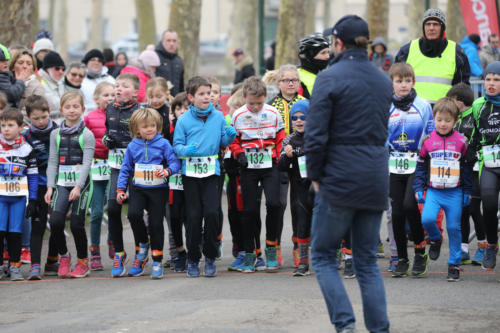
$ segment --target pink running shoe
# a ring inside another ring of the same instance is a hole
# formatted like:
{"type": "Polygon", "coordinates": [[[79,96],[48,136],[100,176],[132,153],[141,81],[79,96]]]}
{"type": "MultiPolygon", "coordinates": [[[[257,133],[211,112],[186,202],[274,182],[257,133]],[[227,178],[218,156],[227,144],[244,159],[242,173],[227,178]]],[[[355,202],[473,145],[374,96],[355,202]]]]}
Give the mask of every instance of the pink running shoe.
{"type": "Polygon", "coordinates": [[[86,259],[78,259],[76,264],[72,272],[71,273],[71,278],[83,278],[89,275],[90,271],[88,265],[88,258],[84,258],[86,259]]]}
{"type": "Polygon", "coordinates": [[[93,271],[101,271],[103,270],[103,266],[101,262],[101,256],[98,254],[94,255],[92,255],[90,259],[90,269],[93,271]]]}
{"type": "Polygon", "coordinates": [[[24,264],[30,264],[31,262],[31,254],[30,249],[26,248],[22,248],[21,251],[21,262],[24,264]]]}
{"type": "Polygon", "coordinates": [[[111,239],[109,239],[107,240],[108,248],[108,254],[109,258],[113,260],[115,256],[115,251],[113,243],[111,239]]]}
{"type": "Polygon", "coordinates": [[[60,260],[58,272],[58,276],[62,278],[65,278],[70,277],[71,258],[71,254],[69,253],[66,255],[60,256],[60,260]]]}

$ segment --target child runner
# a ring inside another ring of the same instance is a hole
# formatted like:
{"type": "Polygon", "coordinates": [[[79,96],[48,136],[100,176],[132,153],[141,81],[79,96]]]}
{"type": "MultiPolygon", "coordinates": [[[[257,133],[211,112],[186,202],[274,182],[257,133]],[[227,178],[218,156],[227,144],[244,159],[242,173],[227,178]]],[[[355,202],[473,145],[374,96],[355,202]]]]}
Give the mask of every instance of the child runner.
{"type": "Polygon", "coordinates": [[[435,122],[435,130],[424,139],[419,155],[414,185],[415,197],[419,203],[424,203],[422,215],[422,223],[430,239],[429,258],[436,261],[439,257],[442,240],[440,231],[436,223],[436,219],[440,209],[445,210],[447,231],[449,240],[448,281],[459,281],[460,271],[460,260],[461,243],[460,220],[462,207],[470,204],[472,185],[472,166],[467,159],[467,138],[453,128],[459,117],[460,110],[454,99],[445,97],[437,101],[433,110],[433,115],[435,122]],[[424,200],[423,192],[427,186],[427,192],[424,200]]]}
{"type": "Polygon", "coordinates": [[[106,108],[106,132],[102,140],[103,144],[110,149],[108,159],[108,163],[111,168],[110,180],[108,198],[108,218],[109,230],[114,248],[115,254],[112,272],[113,277],[125,276],[126,272],[124,265],[127,258],[123,243],[123,228],[121,215],[122,205],[116,202],[116,188],[118,177],[126,148],[131,140],[129,129],[129,120],[135,110],[140,107],[136,100],[139,87],[139,79],[135,74],[125,73],[119,75],[116,80],[114,92],[115,94],[115,99],[113,103],[109,103],[106,108]]]}
{"type": "Polygon", "coordinates": [[[246,273],[255,272],[254,235],[255,222],[260,212],[257,204],[259,182],[261,182],[264,189],[266,200],[266,268],[273,271],[279,268],[276,251],[277,239],[277,225],[281,214],[280,195],[280,177],[277,165],[282,143],[285,136],[283,121],[278,111],[273,107],[264,103],[267,95],[265,83],[256,77],[250,77],[244,81],[243,92],[246,101],[245,105],[233,113],[232,123],[238,133],[234,143],[230,146],[233,158],[237,159],[241,167],[240,176],[240,181],[243,198],[244,208],[242,216],[242,225],[245,255],[242,271],[246,273]]]}
{"type": "Polygon", "coordinates": [[[396,63],[391,67],[389,74],[393,82],[394,93],[392,99],[388,127],[389,133],[388,142],[390,154],[389,162],[390,180],[390,193],[392,213],[392,223],[394,235],[398,251],[398,262],[392,274],[393,277],[405,277],[409,272],[409,265],[405,224],[408,220],[413,235],[415,254],[412,271],[412,276],[423,276],[427,271],[428,257],[425,251],[424,233],[422,227],[421,216],[414,196],[413,185],[418,154],[423,138],[434,129],[433,123],[432,112],[430,105],[418,97],[414,88],[415,82],[415,76],[412,66],[405,63],[396,63]]]}
{"type": "Polygon", "coordinates": [[[232,126],[226,127],[222,113],[217,111],[210,102],[211,85],[206,79],[199,76],[195,76],[189,80],[186,88],[188,98],[191,103],[187,112],[178,119],[174,134],[174,149],[177,155],[182,159],[182,170],[187,220],[188,276],[193,277],[199,277],[200,245],[205,257],[205,267],[204,276],[213,277],[216,273],[215,259],[217,255],[217,234],[219,222],[219,204],[220,164],[218,158],[219,151],[233,142],[236,132],[232,126]],[[203,244],[201,239],[203,229],[203,244]]]}
{"type": "MultiPolygon", "coordinates": [[[[23,134],[27,142],[32,146],[36,159],[38,167],[38,181],[37,208],[34,215],[31,219],[32,228],[31,233],[31,268],[28,280],[37,280],[41,279],[40,271],[42,242],[47,222],[48,206],[44,199],[44,196],[47,190],[47,178],[46,173],[49,156],[50,140],[50,133],[59,126],[50,119],[50,109],[47,101],[42,96],[32,95],[27,98],[25,105],[26,111],[31,124],[23,134]]],[[[53,234],[50,232],[47,261],[44,268],[44,275],[56,275],[59,267],[58,258],[58,254],[53,234]]]]}
{"type": "MultiPolygon", "coordinates": [[[[114,100],[114,85],[108,82],[101,82],[96,87],[94,94],[94,100],[98,108],[85,116],[84,121],[86,126],[94,135],[96,143],[91,172],[92,176],[93,188],[91,202],[90,231],[90,251],[91,255],[90,262],[90,266],[91,270],[102,270],[103,268],[101,261],[100,248],[101,229],[104,210],[104,203],[110,177],[110,169],[108,163],[108,154],[109,150],[102,142],[106,129],[105,125],[106,115],[106,106],[114,100]]],[[[111,260],[114,256],[114,249],[108,232],[107,242],[109,247],[108,254],[111,260]]]]}
{"type": "Polygon", "coordinates": [[[51,205],[50,226],[55,239],[58,252],[61,256],[58,277],[82,278],[88,276],[90,272],[88,264],[87,237],[85,226],[85,218],[92,193],[92,183],[90,173],[95,147],[95,138],[91,131],[86,128],[82,118],[84,111],[84,103],[82,95],[77,91],[71,91],[64,94],[61,98],[60,111],[64,117],[60,128],[51,132],[50,139],[50,150],[47,171],[47,191],[45,195],[45,200],[47,204],[51,205]],[[71,207],[70,225],[77,251],[77,263],[70,275],[71,263],[71,256],[67,248],[64,232],[66,214],[71,207]]]}
{"type": "Polygon", "coordinates": [[[161,134],[163,120],[161,115],[156,110],[149,108],[142,108],[135,111],[130,119],[130,134],[134,137],[127,148],[118,180],[117,189],[117,202],[121,205],[127,196],[126,192],[129,180],[132,176],[132,185],[134,189],[131,193],[128,211],[128,218],[131,224],[135,240],[140,245],[133,264],[129,271],[129,276],[139,276],[143,274],[145,266],[148,260],[148,250],[151,245],[153,263],[151,279],[160,279],[164,276],[162,263],[163,255],[164,231],[163,225],[164,211],[168,197],[168,177],[179,170],[179,161],[175,155],[169,142],[161,134]],[[144,209],[148,212],[149,225],[146,227],[144,220],[144,209]]]}
{"type": "MultiPolygon", "coordinates": [[[[21,226],[25,217],[34,217],[37,205],[38,175],[35,154],[32,148],[25,140],[21,133],[23,125],[23,114],[17,109],[11,108],[3,111],[0,115],[1,134],[0,139],[0,253],[3,253],[4,240],[7,240],[10,255],[9,264],[10,280],[15,281],[25,280],[20,270],[21,264],[20,258],[21,250],[21,226]],[[26,195],[30,199],[26,209],[26,195]]],[[[0,279],[4,273],[3,257],[0,257],[0,279]]]]}
{"type": "MultiPolygon", "coordinates": [[[[481,202],[479,184],[479,166],[477,161],[473,168],[472,187],[472,197],[470,206],[464,206],[462,212],[461,225],[462,239],[461,264],[468,264],[481,265],[487,244],[483,217],[481,211],[481,202]],[[470,258],[468,248],[469,250],[470,216],[473,220],[477,239],[477,249],[472,261],[470,258]]],[[[459,119],[455,127],[458,132],[466,136],[467,139],[470,140],[474,129],[474,120],[472,110],[472,104],[474,101],[474,95],[470,86],[464,83],[455,84],[448,92],[446,96],[455,99],[460,109],[460,114],[459,119]]],[[[472,161],[475,156],[471,156],[467,158],[472,161]]],[[[473,153],[472,148],[467,151],[473,153]]]]}

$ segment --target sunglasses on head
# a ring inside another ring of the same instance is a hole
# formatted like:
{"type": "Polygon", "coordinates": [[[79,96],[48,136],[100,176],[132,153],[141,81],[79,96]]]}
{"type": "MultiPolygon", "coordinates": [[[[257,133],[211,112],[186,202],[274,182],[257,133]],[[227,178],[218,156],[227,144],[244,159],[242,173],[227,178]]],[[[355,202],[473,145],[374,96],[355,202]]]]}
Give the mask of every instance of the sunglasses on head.
{"type": "Polygon", "coordinates": [[[292,121],[296,121],[300,119],[300,120],[304,121],[306,120],[306,116],[304,115],[300,116],[293,116],[291,117],[292,121]]]}

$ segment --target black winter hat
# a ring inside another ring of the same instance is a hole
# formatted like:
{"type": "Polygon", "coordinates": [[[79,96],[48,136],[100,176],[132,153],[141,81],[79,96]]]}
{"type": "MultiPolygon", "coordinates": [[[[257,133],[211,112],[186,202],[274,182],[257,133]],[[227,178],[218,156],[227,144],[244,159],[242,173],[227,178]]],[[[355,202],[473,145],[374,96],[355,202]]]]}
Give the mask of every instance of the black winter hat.
{"type": "Polygon", "coordinates": [[[60,66],[64,68],[65,68],[65,65],[63,60],[60,55],[57,52],[51,51],[47,53],[43,60],[43,67],[41,67],[45,70],[49,68],[54,67],[60,66]]]}
{"type": "Polygon", "coordinates": [[[83,58],[82,61],[86,66],[88,62],[88,61],[93,58],[96,57],[104,64],[104,56],[102,52],[98,49],[91,49],[93,50],[88,51],[83,58]]]}

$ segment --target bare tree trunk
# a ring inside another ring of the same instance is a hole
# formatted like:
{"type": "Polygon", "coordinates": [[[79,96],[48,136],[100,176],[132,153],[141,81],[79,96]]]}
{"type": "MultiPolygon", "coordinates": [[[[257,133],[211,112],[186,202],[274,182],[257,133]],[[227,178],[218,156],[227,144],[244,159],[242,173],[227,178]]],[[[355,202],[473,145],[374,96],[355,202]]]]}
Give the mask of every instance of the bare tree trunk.
{"type": "Polygon", "coordinates": [[[48,24],[48,30],[52,33],[54,33],[54,29],[55,27],[54,23],[55,15],[55,5],[56,7],[55,1],[57,0],[49,0],[49,5],[48,24]]]}
{"type": "Polygon", "coordinates": [[[232,51],[236,48],[242,48],[244,47],[242,43],[243,39],[244,31],[243,27],[244,25],[246,15],[245,10],[245,0],[233,0],[232,3],[233,7],[231,13],[231,20],[230,29],[228,32],[228,45],[225,58],[225,67],[228,72],[232,72],[234,69],[234,60],[232,55],[232,51]]]}
{"type": "Polygon", "coordinates": [[[179,38],[179,56],[183,59],[185,68],[184,77],[185,81],[198,73],[199,39],[201,15],[201,0],[172,0],[170,10],[169,24],[168,28],[177,31],[179,38]]]}
{"type": "Polygon", "coordinates": [[[31,23],[32,29],[31,34],[32,32],[32,39],[33,41],[40,27],[39,18],[39,0],[33,0],[34,4],[33,10],[31,18],[31,23]]]}
{"type": "Polygon", "coordinates": [[[138,34],[139,50],[140,51],[144,50],[148,44],[155,44],[156,38],[156,28],[154,12],[154,6],[152,0],[135,0],[136,13],[138,34]]]}
{"type": "Polygon", "coordinates": [[[1,43],[8,47],[8,46],[17,44],[29,47],[33,41],[32,34],[32,25],[31,27],[33,8],[34,10],[34,4],[33,0],[15,0],[5,1],[0,1],[0,13],[2,13],[2,18],[0,21],[0,39],[1,43]]]}
{"type": "Polygon", "coordinates": [[[298,48],[297,41],[305,36],[305,26],[303,20],[301,19],[306,11],[306,3],[301,0],[282,0],[279,9],[279,14],[276,49],[275,68],[287,63],[296,64],[298,63],[298,55],[297,57],[298,48]]]}
{"type": "Polygon", "coordinates": [[[245,35],[243,48],[245,53],[246,54],[251,56],[254,62],[254,69],[259,68],[258,61],[259,63],[258,48],[258,22],[257,18],[258,8],[258,1],[245,1],[245,11],[246,15],[245,30],[245,35]]]}
{"type": "Polygon", "coordinates": [[[90,34],[87,47],[89,50],[94,48],[101,49],[103,46],[103,20],[102,16],[103,6],[103,0],[92,0],[91,14],[90,29],[90,34]]]}
{"type": "MultiPolygon", "coordinates": [[[[408,39],[411,40],[417,38],[423,34],[422,21],[423,15],[425,11],[425,1],[421,0],[409,0],[408,9],[408,39]]],[[[437,0],[431,0],[430,3],[431,8],[437,8],[437,0]]]]}
{"type": "Polygon", "coordinates": [[[387,42],[388,32],[389,0],[368,0],[367,16],[371,39],[374,39],[376,37],[383,37],[387,42]]]}
{"type": "Polygon", "coordinates": [[[447,38],[454,41],[460,42],[463,37],[467,35],[467,31],[465,27],[465,24],[463,19],[462,12],[459,0],[448,0],[447,7],[447,21],[446,28],[447,38]]]}
{"type": "Polygon", "coordinates": [[[316,31],[315,27],[316,7],[316,1],[314,0],[304,0],[306,8],[305,19],[305,34],[310,34],[315,32],[316,31]]]}
{"type": "Polygon", "coordinates": [[[54,21],[55,26],[54,35],[54,39],[57,43],[57,49],[63,59],[68,60],[67,55],[68,42],[67,33],[67,17],[68,13],[67,8],[67,1],[59,0],[56,7],[56,12],[57,14],[54,21]]]}
{"type": "Polygon", "coordinates": [[[331,12],[330,14],[331,8],[331,1],[329,0],[323,0],[323,28],[325,29],[333,25],[331,21],[331,12]]]}

